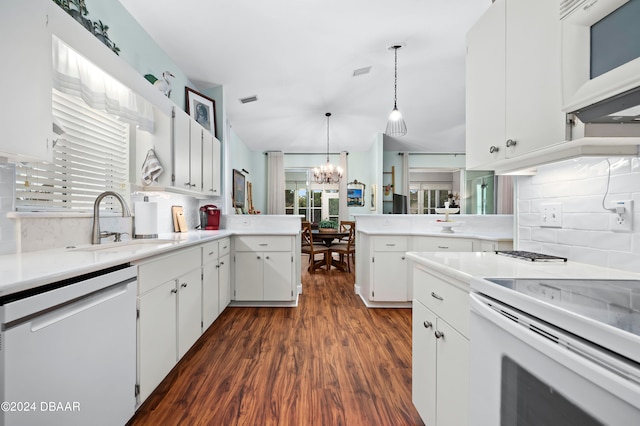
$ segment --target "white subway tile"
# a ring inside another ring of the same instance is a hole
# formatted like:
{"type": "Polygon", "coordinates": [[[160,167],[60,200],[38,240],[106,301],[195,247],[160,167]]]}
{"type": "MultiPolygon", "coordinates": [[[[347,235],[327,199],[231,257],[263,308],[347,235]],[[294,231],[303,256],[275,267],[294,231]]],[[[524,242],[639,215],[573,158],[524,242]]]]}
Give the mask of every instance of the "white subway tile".
{"type": "Polygon", "coordinates": [[[630,252],[632,244],[631,233],[620,233],[604,231],[602,232],[590,232],[584,234],[589,234],[589,247],[606,250],[613,250],[630,252]]]}
{"type": "Polygon", "coordinates": [[[640,272],[640,254],[634,253],[622,252],[610,251],[608,254],[608,266],[612,268],[635,272],[640,272]]]}
{"type": "Polygon", "coordinates": [[[553,242],[553,243],[557,242],[557,233],[556,229],[552,228],[532,228],[531,233],[531,238],[533,241],[546,242],[553,242]]]}
{"type": "Polygon", "coordinates": [[[564,229],[562,229],[557,232],[557,242],[562,245],[589,247],[589,232],[580,231],[564,229]]]}

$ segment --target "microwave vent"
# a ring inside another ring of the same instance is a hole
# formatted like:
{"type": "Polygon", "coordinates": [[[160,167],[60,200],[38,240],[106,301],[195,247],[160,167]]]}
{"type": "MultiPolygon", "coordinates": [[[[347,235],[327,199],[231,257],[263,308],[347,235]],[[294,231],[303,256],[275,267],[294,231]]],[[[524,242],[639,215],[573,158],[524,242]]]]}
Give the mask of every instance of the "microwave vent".
{"type": "Polygon", "coordinates": [[[562,19],[568,15],[570,13],[576,8],[577,8],[580,3],[584,3],[586,1],[584,0],[562,0],[560,3],[560,19],[562,19]]]}

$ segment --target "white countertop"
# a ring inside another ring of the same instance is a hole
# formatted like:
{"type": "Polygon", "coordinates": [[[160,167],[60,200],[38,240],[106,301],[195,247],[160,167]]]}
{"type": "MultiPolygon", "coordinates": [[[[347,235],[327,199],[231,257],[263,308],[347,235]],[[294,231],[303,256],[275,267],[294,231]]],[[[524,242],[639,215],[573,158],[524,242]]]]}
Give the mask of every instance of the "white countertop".
{"type": "Polygon", "coordinates": [[[434,270],[450,276],[468,285],[472,277],[493,278],[563,278],[586,279],[640,279],[640,274],[636,273],[570,261],[564,262],[536,262],[499,255],[492,252],[408,252],[407,256],[410,260],[426,266],[434,270]]]}
{"type": "Polygon", "coordinates": [[[216,231],[190,231],[186,233],[176,233],[160,234],[157,240],[167,240],[178,241],[159,245],[151,244],[147,245],[143,244],[132,246],[131,250],[109,251],[83,251],[82,248],[96,248],[90,245],[13,254],[0,255],[0,297],[89,273],[114,266],[169,252],[178,248],[182,248],[233,235],[296,235],[296,233],[286,232],[246,230],[229,230],[225,229],[216,231]]]}
{"type": "Polygon", "coordinates": [[[492,233],[488,232],[482,233],[477,232],[469,233],[459,232],[449,233],[445,233],[438,231],[427,231],[405,230],[389,230],[381,229],[379,230],[358,230],[356,231],[367,235],[376,236],[393,236],[397,235],[420,236],[424,236],[446,238],[454,238],[477,239],[500,242],[503,241],[512,241],[513,239],[512,234],[507,232],[501,233],[492,233]]]}

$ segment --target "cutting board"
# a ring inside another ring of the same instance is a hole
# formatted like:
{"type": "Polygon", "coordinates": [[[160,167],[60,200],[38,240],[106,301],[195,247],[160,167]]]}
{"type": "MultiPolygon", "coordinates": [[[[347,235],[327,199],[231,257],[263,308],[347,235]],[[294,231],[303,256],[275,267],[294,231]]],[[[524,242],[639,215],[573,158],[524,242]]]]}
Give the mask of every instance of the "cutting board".
{"type": "Polygon", "coordinates": [[[186,220],[184,216],[183,207],[181,206],[172,206],[172,215],[174,228],[174,232],[188,232],[186,220]]]}

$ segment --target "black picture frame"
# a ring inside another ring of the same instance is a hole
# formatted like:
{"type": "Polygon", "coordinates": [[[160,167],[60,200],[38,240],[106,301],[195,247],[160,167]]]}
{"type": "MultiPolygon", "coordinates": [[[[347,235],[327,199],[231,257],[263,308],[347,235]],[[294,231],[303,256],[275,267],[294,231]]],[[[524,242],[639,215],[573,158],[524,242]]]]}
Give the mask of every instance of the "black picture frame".
{"type": "Polygon", "coordinates": [[[232,190],[233,206],[235,208],[239,208],[244,209],[245,204],[246,179],[244,174],[237,170],[233,168],[233,192],[232,190]]]}
{"type": "Polygon", "coordinates": [[[185,87],[186,112],[212,134],[213,136],[217,138],[217,128],[216,117],[215,100],[207,96],[188,87],[185,87]]]}

